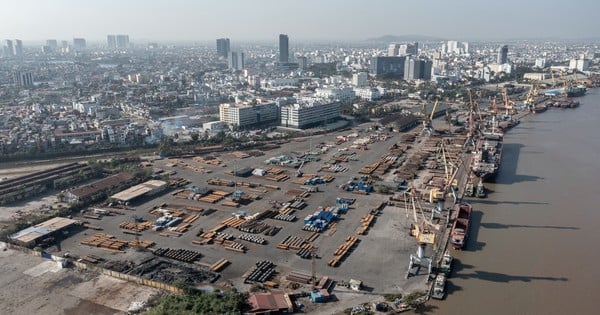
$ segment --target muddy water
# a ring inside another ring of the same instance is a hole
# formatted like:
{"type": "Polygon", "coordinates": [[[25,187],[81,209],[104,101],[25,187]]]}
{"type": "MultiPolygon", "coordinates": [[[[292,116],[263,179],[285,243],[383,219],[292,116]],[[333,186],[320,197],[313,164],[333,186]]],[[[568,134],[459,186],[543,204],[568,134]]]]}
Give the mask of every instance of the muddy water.
{"type": "Polygon", "coordinates": [[[552,109],[542,114],[526,117],[521,125],[508,132],[505,138],[503,163],[496,184],[487,186],[494,191],[489,198],[475,201],[471,235],[465,251],[455,253],[456,261],[455,270],[448,283],[449,295],[445,301],[435,303],[431,306],[436,314],[597,314],[600,301],[600,90],[593,90],[580,100],[582,104],[579,108],[567,110],[552,109]]]}

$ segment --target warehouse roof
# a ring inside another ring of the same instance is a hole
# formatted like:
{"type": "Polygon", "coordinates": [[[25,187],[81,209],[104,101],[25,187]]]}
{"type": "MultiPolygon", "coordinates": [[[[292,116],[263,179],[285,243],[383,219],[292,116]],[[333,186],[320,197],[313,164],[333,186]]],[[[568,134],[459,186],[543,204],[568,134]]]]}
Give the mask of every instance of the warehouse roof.
{"type": "Polygon", "coordinates": [[[158,180],[151,180],[129,188],[125,190],[111,196],[111,198],[124,202],[126,202],[134,199],[154,190],[165,186],[168,184],[164,181],[158,180]]]}
{"type": "Polygon", "coordinates": [[[9,237],[12,239],[24,243],[29,243],[35,241],[40,238],[52,233],[60,230],[75,224],[77,220],[59,217],[55,217],[39,224],[29,227],[14,234],[9,237]]]}
{"type": "Polygon", "coordinates": [[[70,193],[79,198],[84,199],[94,195],[99,192],[106,190],[124,182],[128,182],[134,178],[133,174],[122,172],[97,181],[87,185],[81,186],[70,191],[70,193]]]}

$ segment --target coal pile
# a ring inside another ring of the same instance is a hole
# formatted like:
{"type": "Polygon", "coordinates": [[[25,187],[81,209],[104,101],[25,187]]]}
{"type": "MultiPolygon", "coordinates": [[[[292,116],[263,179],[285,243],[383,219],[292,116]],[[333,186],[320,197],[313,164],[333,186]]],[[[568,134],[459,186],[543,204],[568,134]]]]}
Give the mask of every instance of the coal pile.
{"type": "Polygon", "coordinates": [[[129,274],[146,278],[150,280],[168,284],[172,284],[176,282],[182,283],[193,286],[199,283],[206,282],[213,282],[218,278],[218,274],[211,271],[202,269],[195,267],[185,266],[181,264],[169,262],[158,258],[153,258],[127,272],[129,274]]]}

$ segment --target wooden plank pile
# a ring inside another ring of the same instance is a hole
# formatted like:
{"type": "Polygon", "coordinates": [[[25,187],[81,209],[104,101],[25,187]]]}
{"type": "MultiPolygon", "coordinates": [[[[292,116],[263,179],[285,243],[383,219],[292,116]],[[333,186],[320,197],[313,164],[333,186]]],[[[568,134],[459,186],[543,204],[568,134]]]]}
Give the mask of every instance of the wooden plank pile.
{"type": "Polygon", "coordinates": [[[119,228],[136,232],[141,232],[146,230],[152,227],[153,223],[151,221],[147,221],[138,224],[129,222],[122,222],[119,226],[119,228]]]}
{"type": "Polygon", "coordinates": [[[80,258],[80,259],[94,264],[104,261],[104,259],[100,257],[90,254],[88,254],[81,257],[80,258]]]}
{"type": "Polygon", "coordinates": [[[375,217],[375,215],[371,214],[367,214],[361,218],[361,224],[356,233],[359,235],[364,235],[369,228],[375,217]]]}
{"type": "Polygon", "coordinates": [[[126,246],[128,242],[126,241],[116,239],[114,236],[107,234],[102,233],[98,233],[85,239],[81,243],[81,244],[90,246],[95,247],[99,247],[105,249],[116,251],[120,251],[126,246]]]}
{"type": "Polygon", "coordinates": [[[371,174],[380,166],[381,162],[380,162],[379,161],[372,164],[367,165],[361,168],[358,173],[360,174],[369,175],[371,174]]]}
{"type": "Polygon", "coordinates": [[[222,186],[233,187],[235,184],[235,182],[223,179],[217,178],[211,178],[213,179],[208,179],[207,182],[210,185],[222,186]]]}
{"type": "Polygon", "coordinates": [[[142,248],[146,249],[156,244],[152,241],[147,241],[133,240],[128,242],[128,246],[132,248],[142,248]]]}
{"type": "Polygon", "coordinates": [[[312,281],[312,276],[310,275],[294,271],[290,272],[286,277],[286,280],[299,283],[308,284],[312,281]]]}
{"type": "Polygon", "coordinates": [[[282,242],[277,245],[277,248],[280,249],[288,250],[289,249],[294,250],[298,250],[306,243],[306,239],[296,236],[292,235],[288,235],[282,242]]]}
{"type": "Polygon", "coordinates": [[[218,272],[228,265],[230,263],[227,259],[223,258],[222,258],[215,263],[211,265],[210,269],[214,272],[218,272]]]}
{"type": "Polygon", "coordinates": [[[348,236],[345,242],[339,246],[338,247],[334,252],[334,256],[328,263],[329,266],[334,267],[338,266],[342,259],[344,259],[346,255],[347,255],[349,251],[359,240],[357,237],[353,236],[348,236]]]}
{"type": "Polygon", "coordinates": [[[278,182],[288,180],[290,177],[286,175],[284,170],[277,168],[270,168],[266,170],[267,175],[263,177],[265,178],[265,179],[278,182]]]}
{"type": "Polygon", "coordinates": [[[210,203],[215,203],[223,199],[231,194],[231,192],[219,191],[214,191],[208,195],[202,197],[197,200],[210,203]]]}

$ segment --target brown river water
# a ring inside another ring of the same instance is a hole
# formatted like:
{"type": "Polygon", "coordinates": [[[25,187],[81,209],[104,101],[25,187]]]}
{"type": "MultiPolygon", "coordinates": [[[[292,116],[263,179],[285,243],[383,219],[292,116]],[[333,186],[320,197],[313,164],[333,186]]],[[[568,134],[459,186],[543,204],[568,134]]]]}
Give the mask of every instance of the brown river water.
{"type": "Polygon", "coordinates": [[[456,259],[453,273],[448,280],[448,295],[445,301],[434,301],[425,313],[446,314],[600,314],[600,187],[600,89],[588,90],[587,95],[579,99],[582,105],[575,109],[550,109],[544,113],[524,117],[521,124],[507,133],[504,140],[503,162],[496,183],[486,185],[492,190],[487,199],[472,200],[474,207],[470,235],[466,250],[452,252],[456,259]]]}

